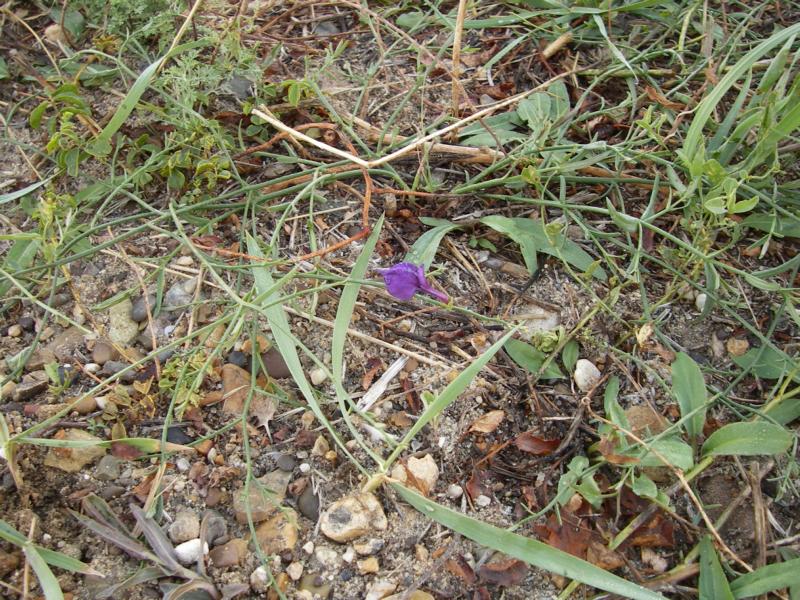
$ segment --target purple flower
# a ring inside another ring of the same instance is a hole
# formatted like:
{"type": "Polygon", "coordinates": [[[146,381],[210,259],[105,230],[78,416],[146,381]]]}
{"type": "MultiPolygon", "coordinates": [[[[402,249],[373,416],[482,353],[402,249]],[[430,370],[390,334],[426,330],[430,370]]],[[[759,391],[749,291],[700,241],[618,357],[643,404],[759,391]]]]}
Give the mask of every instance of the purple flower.
{"type": "Polygon", "coordinates": [[[448,302],[448,296],[432,287],[426,278],[423,266],[405,262],[401,262],[391,267],[377,270],[383,276],[386,288],[393,297],[402,300],[408,300],[413,297],[416,292],[423,292],[442,302],[448,302]]]}

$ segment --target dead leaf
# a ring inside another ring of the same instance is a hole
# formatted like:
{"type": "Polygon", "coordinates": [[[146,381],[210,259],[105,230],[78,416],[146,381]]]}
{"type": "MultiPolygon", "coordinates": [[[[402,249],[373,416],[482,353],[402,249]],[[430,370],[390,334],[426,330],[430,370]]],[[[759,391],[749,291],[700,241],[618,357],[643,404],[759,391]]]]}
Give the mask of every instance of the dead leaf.
{"type": "Polygon", "coordinates": [[[580,558],[585,558],[592,534],[591,530],[586,526],[578,516],[566,509],[561,509],[561,522],[557,516],[552,513],[545,524],[536,527],[536,531],[547,544],[580,558]]]}
{"type": "Polygon", "coordinates": [[[256,394],[251,400],[249,411],[249,415],[257,420],[259,425],[269,431],[269,423],[274,415],[276,408],[275,404],[272,399],[261,394],[256,394]]]}
{"type": "Polygon", "coordinates": [[[113,442],[110,447],[111,454],[117,458],[120,458],[126,460],[134,460],[140,458],[143,454],[143,452],[131,445],[124,442],[113,442]]]}
{"type": "Polygon", "coordinates": [[[365,391],[369,389],[375,377],[382,367],[382,361],[378,358],[373,357],[373,358],[368,359],[366,366],[367,369],[362,379],[362,387],[365,391]]]}
{"type": "Polygon", "coordinates": [[[491,491],[487,483],[490,476],[490,472],[486,470],[474,469],[472,475],[465,485],[465,489],[472,500],[476,498],[480,495],[490,495],[491,491]]]}
{"type": "Polygon", "coordinates": [[[468,585],[474,584],[477,578],[473,570],[462,556],[456,556],[455,558],[446,560],[445,567],[449,573],[458,577],[468,585]]]}
{"type": "Polygon", "coordinates": [[[243,410],[244,404],[250,389],[250,373],[243,369],[233,364],[225,364],[222,368],[222,376],[224,403],[223,408],[223,412],[227,414],[237,415],[241,415],[243,410]]]}
{"type": "Polygon", "coordinates": [[[460,56],[460,62],[467,67],[475,67],[486,64],[493,56],[497,51],[497,43],[493,43],[488,48],[480,52],[466,53],[462,53],[460,56]]]}
{"type": "Polygon", "coordinates": [[[667,99],[662,93],[651,86],[645,86],[645,91],[648,97],[653,101],[667,108],[675,110],[682,110],[686,105],[679,103],[667,99]]]}
{"type": "Polygon", "coordinates": [[[549,455],[557,449],[561,440],[553,439],[544,439],[534,435],[530,432],[524,432],[516,437],[513,443],[519,450],[539,456],[549,455]]]}
{"type": "Polygon", "coordinates": [[[472,600],[491,600],[491,596],[488,590],[485,586],[481,586],[475,590],[472,600]]]}
{"type": "Polygon", "coordinates": [[[612,570],[620,567],[624,565],[624,561],[620,555],[606,546],[603,542],[598,539],[593,538],[590,541],[586,557],[587,561],[597,566],[606,570],[612,570]]]}
{"type": "Polygon", "coordinates": [[[505,417],[505,412],[502,410],[493,410],[486,413],[474,421],[469,428],[469,432],[491,433],[498,427],[505,417]]]}
{"type": "Polygon", "coordinates": [[[526,563],[517,559],[508,559],[495,562],[487,563],[479,568],[478,573],[481,580],[488,583],[506,587],[508,587],[519,584],[525,577],[528,571],[528,567],[526,563]]]}
{"type": "Polygon", "coordinates": [[[665,547],[670,548],[674,547],[674,527],[671,521],[665,518],[663,514],[657,512],[653,517],[635,531],[630,538],[629,542],[631,546],[650,547],[665,547]]]}

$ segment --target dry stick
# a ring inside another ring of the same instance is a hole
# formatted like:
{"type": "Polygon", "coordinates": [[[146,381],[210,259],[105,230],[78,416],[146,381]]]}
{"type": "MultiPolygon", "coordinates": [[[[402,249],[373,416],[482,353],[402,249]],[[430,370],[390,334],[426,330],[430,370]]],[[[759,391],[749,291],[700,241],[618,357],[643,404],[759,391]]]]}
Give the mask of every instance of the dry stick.
{"type": "Polygon", "coordinates": [[[542,51],[542,55],[545,59],[549,59],[556,54],[573,40],[573,34],[570,32],[566,32],[558,37],[557,39],[552,42],[542,51]]]}
{"type": "Polygon", "coordinates": [[[460,59],[463,29],[466,12],[466,0],[459,0],[457,16],[455,26],[452,57],[453,68],[452,77],[452,86],[451,90],[453,114],[457,119],[459,115],[460,94],[461,86],[459,81],[460,71],[460,59]]]}
{"type": "MultiPolygon", "coordinates": [[[[179,43],[192,21],[195,14],[204,0],[196,0],[172,42],[165,55],[169,55],[179,43]]],[[[159,74],[168,61],[163,60],[156,71],[156,75],[159,74]]]]}
{"type": "Polygon", "coordinates": [[[253,110],[253,114],[268,122],[277,129],[288,134],[296,139],[301,140],[340,158],[347,160],[365,169],[374,168],[393,161],[413,151],[428,142],[460,128],[467,124],[492,114],[499,109],[510,106],[535,93],[546,89],[555,82],[579,72],[579,69],[573,69],[556,76],[529,90],[524,91],[483,109],[450,125],[414,140],[408,145],[380,158],[369,160],[365,160],[348,152],[339,149],[312,138],[286,125],[274,116],[265,104],[253,110]]]}
{"type": "Polygon", "coordinates": [[[747,475],[752,492],[753,507],[754,515],[754,542],[756,543],[757,551],[755,565],[758,568],[766,565],[767,559],[767,534],[766,509],[761,489],[761,476],[758,462],[754,461],[747,475]]]}

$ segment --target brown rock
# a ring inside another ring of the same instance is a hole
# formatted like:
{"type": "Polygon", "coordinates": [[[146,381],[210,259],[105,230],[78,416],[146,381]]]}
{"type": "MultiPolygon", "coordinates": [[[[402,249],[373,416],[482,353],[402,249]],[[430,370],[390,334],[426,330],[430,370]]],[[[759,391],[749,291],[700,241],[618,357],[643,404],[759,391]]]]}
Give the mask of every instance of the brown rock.
{"type": "Polygon", "coordinates": [[[73,326],[64,330],[57,335],[50,341],[45,349],[53,354],[58,361],[63,362],[73,362],[76,350],[84,346],[84,333],[78,327],[73,326]]]}
{"type": "Polygon", "coordinates": [[[285,497],[287,488],[292,475],[293,474],[279,470],[275,470],[256,480],[249,488],[249,494],[245,496],[243,487],[235,494],[233,504],[236,518],[239,523],[244,524],[248,522],[248,506],[254,522],[263,521],[275,513],[285,497]]]}
{"type": "Polygon", "coordinates": [[[96,340],[92,353],[92,358],[95,363],[102,365],[109,361],[115,360],[119,358],[119,354],[115,348],[109,343],[103,340],[96,340]]]}
{"type": "Polygon", "coordinates": [[[745,354],[749,348],[749,343],[747,339],[741,338],[736,338],[730,337],[726,342],[726,348],[728,352],[731,356],[737,357],[741,356],[745,354]]]}
{"type": "Polygon", "coordinates": [[[82,415],[89,414],[97,409],[97,403],[94,397],[90,396],[85,396],[78,401],[72,409],[82,415]]]}
{"type": "Polygon", "coordinates": [[[370,574],[379,572],[380,567],[377,557],[371,556],[368,558],[357,562],[358,571],[362,574],[370,574]]]}
{"type": "Polygon", "coordinates": [[[248,548],[248,543],[245,539],[235,538],[225,544],[214,548],[210,552],[209,557],[214,566],[218,568],[223,568],[238,565],[242,563],[247,554],[248,548]]]}
{"type": "Polygon", "coordinates": [[[45,371],[35,371],[25,375],[22,380],[16,386],[14,390],[13,397],[14,401],[23,401],[31,398],[46,390],[49,384],[49,379],[45,371]]]}
{"type": "MultiPolygon", "coordinates": [[[[80,471],[83,467],[106,453],[105,448],[97,445],[90,445],[86,446],[70,448],[50,447],[44,462],[45,466],[54,467],[66,472],[73,473],[80,471]]],[[[53,439],[81,442],[101,442],[101,439],[79,429],[59,430],[53,439]]]]}
{"type": "Polygon", "coordinates": [[[272,377],[278,379],[287,378],[291,377],[291,373],[284,359],[277,348],[273,348],[262,354],[261,357],[267,372],[272,377]]]}
{"type": "Polygon", "coordinates": [[[298,537],[297,515],[293,509],[284,509],[268,520],[260,524],[256,530],[256,541],[261,549],[266,554],[278,554],[285,551],[293,550],[296,545],[298,537]]]}

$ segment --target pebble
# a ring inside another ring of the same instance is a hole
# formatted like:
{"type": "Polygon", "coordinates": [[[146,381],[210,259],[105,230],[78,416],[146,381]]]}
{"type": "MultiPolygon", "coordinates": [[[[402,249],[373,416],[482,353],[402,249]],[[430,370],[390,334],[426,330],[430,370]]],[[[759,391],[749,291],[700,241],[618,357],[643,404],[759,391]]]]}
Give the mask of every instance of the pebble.
{"type": "Polygon", "coordinates": [[[601,379],[601,374],[598,368],[590,361],[586,359],[579,359],[576,363],[573,378],[580,391],[587,392],[593,388],[601,379]]]}
{"type": "Polygon", "coordinates": [[[308,485],[301,494],[297,502],[298,509],[303,516],[315,523],[319,520],[319,510],[320,506],[318,497],[314,492],[312,485],[308,485]]]}
{"type": "Polygon", "coordinates": [[[94,374],[98,373],[101,369],[101,365],[97,363],[93,362],[84,365],[84,369],[87,373],[94,374]]]}
{"type": "Polygon", "coordinates": [[[314,556],[320,565],[326,569],[332,570],[339,566],[341,562],[341,558],[337,552],[331,548],[324,546],[320,546],[315,549],[314,556]]]}
{"type": "Polygon", "coordinates": [[[224,543],[228,538],[228,531],[226,519],[214,511],[210,511],[206,518],[206,538],[208,543],[213,546],[217,544],[224,543]]]}
{"type": "Polygon", "coordinates": [[[97,480],[106,482],[115,480],[120,477],[122,460],[112,455],[105,455],[100,460],[96,466],[94,475],[97,480]]]}
{"type": "Polygon", "coordinates": [[[695,299],[695,305],[698,311],[703,311],[705,307],[708,297],[706,293],[699,293],[695,299]]]}
{"type": "Polygon", "coordinates": [[[361,574],[371,574],[376,573],[380,570],[380,566],[378,561],[376,557],[372,556],[362,561],[357,561],[357,565],[358,569],[361,574]]]}
{"type": "Polygon", "coordinates": [[[171,540],[175,543],[180,543],[188,541],[198,537],[200,532],[200,522],[196,514],[190,510],[180,510],[176,515],[173,523],[169,526],[168,533],[171,540]]]}
{"type": "Polygon", "coordinates": [[[78,328],[73,326],[62,331],[51,340],[46,349],[54,355],[59,362],[70,363],[74,360],[75,352],[84,345],[84,333],[78,328]]]}
{"type": "MultiPolygon", "coordinates": [[[[130,366],[128,363],[117,361],[109,361],[104,364],[100,374],[108,377],[116,374],[130,366]]],[[[129,383],[133,381],[136,375],[135,371],[129,371],[120,377],[121,381],[125,383],[129,383]]]]}
{"type": "Polygon", "coordinates": [[[270,577],[267,571],[263,566],[259,566],[250,574],[250,585],[253,591],[260,593],[265,593],[271,589],[270,584],[270,577]]]}
{"type": "Polygon", "coordinates": [[[198,281],[196,277],[190,279],[178,281],[169,288],[164,297],[164,309],[171,312],[181,309],[193,302],[198,281]]]}
{"type": "Polygon", "coordinates": [[[382,507],[376,496],[370,493],[358,493],[341,499],[331,504],[321,516],[320,523],[320,530],[325,536],[334,541],[345,542],[358,538],[374,530],[384,530],[389,526],[382,507]]]}
{"type": "Polygon", "coordinates": [[[299,469],[301,473],[306,474],[311,471],[311,465],[305,462],[300,464],[299,469]]]}
{"type": "Polygon", "coordinates": [[[31,372],[25,375],[21,381],[17,384],[13,392],[13,399],[18,402],[29,399],[46,390],[49,385],[49,378],[44,370],[31,372]]]}
{"type": "Polygon", "coordinates": [[[276,379],[291,378],[291,373],[284,359],[280,353],[276,348],[273,348],[262,354],[261,357],[268,375],[276,379]]]}
{"type": "Polygon", "coordinates": [[[243,369],[247,369],[250,365],[250,359],[244,352],[238,351],[231,351],[228,356],[227,361],[231,364],[243,369]]]}
{"type": "Polygon", "coordinates": [[[317,368],[312,369],[309,374],[312,385],[318,386],[327,380],[327,374],[325,370],[319,367],[315,367],[317,368]]]}
{"type": "Polygon", "coordinates": [[[415,590],[409,594],[407,592],[394,594],[390,596],[385,597],[384,600],[435,600],[434,596],[427,592],[420,590],[415,590]]]}
{"type": "Polygon", "coordinates": [[[17,324],[9,326],[7,334],[10,337],[15,338],[19,337],[23,334],[23,330],[21,326],[17,324]]]}
{"type": "Polygon", "coordinates": [[[285,453],[280,455],[276,462],[277,467],[281,470],[287,472],[292,472],[296,464],[296,460],[292,454],[285,453]]]}
{"type": "Polygon", "coordinates": [[[439,469],[434,459],[429,453],[421,458],[410,457],[405,468],[412,477],[414,484],[424,495],[428,495],[434,488],[439,476],[439,469]]]}
{"type": "Polygon", "coordinates": [[[330,448],[329,442],[327,440],[324,435],[319,435],[315,441],[313,447],[311,451],[311,456],[325,456],[329,452],[330,448]]]}
{"type": "Polygon", "coordinates": [[[296,581],[299,580],[303,573],[304,568],[302,563],[297,562],[293,562],[286,568],[286,572],[292,580],[296,581]]]}
{"type": "Polygon", "coordinates": [[[297,513],[293,510],[287,508],[279,512],[274,516],[261,524],[257,527],[256,532],[255,539],[262,551],[266,554],[280,554],[281,552],[293,550],[296,545],[298,540],[297,513]]]}
{"type": "Polygon", "coordinates": [[[301,592],[307,592],[311,594],[310,598],[320,598],[325,599],[329,597],[331,592],[331,584],[326,582],[322,577],[314,574],[309,573],[303,576],[298,586],[301,592]]]}
{"type": "Polygon", "coordinates": [[[175,464],[178,471],[184,473],[188,471],[190,467],[190,462],[184,457],[180,457],[182,458],[178,458],[175,464]]]}
{"type": "Polygon", "coordinates": [[[33,331],[35,326],[35,321],[32,317],[28,316],[24,316],[19,319],[18,324],[26,331],[33,331]]]}
{"type": "Polygon", "coordinates": [[[749,348],[749,343],[747,339],[743,338],[736,338],[732,337],[727,339],[726,344],[726,348],[728,352],[732,356],[737,357],[741,356],[746,353],[749,348]]]}
{"type": "Polygon", "coordinates": [[[477,496],[475,500],[475,504],[479,507],[484,508],[491,504],[491,498],[482,494],[477,496]]]}
{"type": "Polygon", "coordinates": [[[102,340],[96,340],[92,353],[92,358],[95,363],[102,365],[109,361],[116,360],[118,357],[118,353],[111,344],[102,340]]]}
{"type": "Polygon", "coordinates": [[[171,443],[182,445],[186,445],[190,444],[193,440],[193,438],[186,434],[183,428],[179,426],[173,426],[168,428],[167,433],[167,441],[171,443]]]}
{"type": "Polygon", "coordinates": [[[386,580],[378,580],[369,587],[365,596],[364,595],[364,600],[381,600],[392,594],[397,588],[397,584],[386,580]]]}
{"type": "Polygon", "coordinates": [[[223,568],[238,565],[242,563],[248,552],[248,543],[246,539],[234,538],[228,542],[212,549],[209,554],[209,557],[214,566],[218,568],[223,568]]]}
{"type": "Polygon", "coordinates": [[[194,262],[193,258],[190,256],[181,256],[176,259],[175,263],[176,265],[186,267],[193,266],[194,262]]]}
{"type": "Polygon", "coordinates": [[[50,308],[57,308],[65,304],[70,301],[71,296],[69,294],[63,293],[56,293],[49,304],[50,308]]]}
{"type": "Polygon", "coordinates": [[[307,555],[311,555],[313,552],[315,547],[313,542],[311,541],[310,541],[303,545],[302,549],[307,555]]]}
{"type": "Polygon", "coordinates": [[[448,486],[446,491],[446,495],[451,499],[455,500],[459,498],[463,495],[463,488],[456,484],[452,484],[448,486]]]}
{"type": "Polygon", "coordinates": [[[274,513],[285,497],[288,484],[293,474],[279,470],[275,470],[258,479],[260,485],[250,485],[249,490],[249,498],[245,498],[241,488],[234,496],[233,507],[237,522],[244,524],[248,522],[247,509],[249,504],[250,511],[254,522],[264,521],[274,513]]]}
{"type": "Polygon", "coordinates": [[[346,551],[343,553],[342,558],[343,561],[349,564],[355,559],[356,553],[353,547],[348,547],[346,551]]]}
{"type": "Polygon", "coordinates": [[[203,555],[207,554],[209,550],[207,544],[203,545],[199,538],[195,538],[184,542],[175,547],[175,554],[179,562],[184,566],[188,566],[197,562],[203,555]]]}
{"type": "Polygon", "coordinates": [[[131,319],[132,302],[127,298],[109,308],[109,314],[108,337],[111,342],[122,345],[128,345],[135,339],[138,334],[138,324],[131,319]]]}
{"type": "Polygon", "coordinates": [[[374,554],[380,551],[385,546],[385,541],[380,538],[371,538],[365,542],[353,544],[353,548],[359,555],[366,556],[374,554]]]}
{"type": "MultiPolygon", "coordinates": [[[[69,473],[78,473],[83,467],[106,454],[106,449],[98,445],[89,445],[81,447],[65,448],[50,447],[44,461],[45,466],[54,467],[69,473]]],[[[58,430],[54,439],[83,442],[102,442],[99,438],[79,429],[58,430]]]]}

